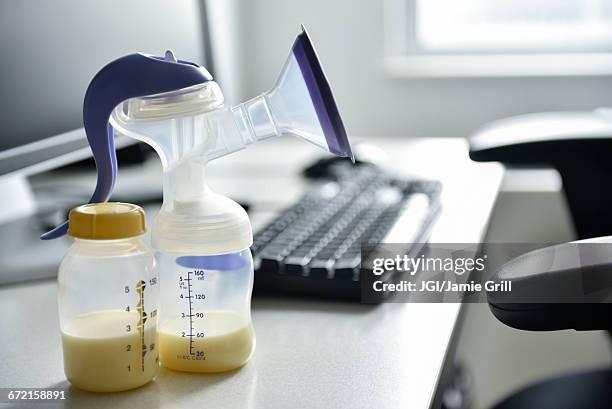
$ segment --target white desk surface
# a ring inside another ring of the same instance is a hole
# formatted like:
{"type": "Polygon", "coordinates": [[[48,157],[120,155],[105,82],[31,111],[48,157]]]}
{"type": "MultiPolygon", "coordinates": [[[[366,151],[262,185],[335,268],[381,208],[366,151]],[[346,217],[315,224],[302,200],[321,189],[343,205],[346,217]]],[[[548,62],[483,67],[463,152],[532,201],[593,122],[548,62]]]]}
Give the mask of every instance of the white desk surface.
{"type": "MultiPolygon", "coordinates": [[[[427,408],[431,406],[460,308],[459,304],[385,304],[378,306],[305,299],[290,299],[255,297],[253,301],[253,317],[257,338],[256,351],[251,361],[239,371],[217,375],[182,374],[162,369],[155,382],[134,391],[114,394],[91,394],[72,389],[64,378],[54,280],[0,287],[0,313],[2,317],[0,336],[0,388],[66,388],[70,398],[52,407],[149,409],[158,408],[378,408],[427,408]]],[[[376,139],[376,143],[389,154],[389,165],[394,169],[441,180],[444,184],[442,199],[443,210],[431,237],[432,242],[474,243],[482,239],[503,174],[501,166],[494,164],[476,164],[469,160],[465,141],[458,139],[376,139]]],[[[253,205],[255,226],[260,225],[277,209],[297,198],[304,184],[296,176],[303,167],[319,155],[316,149],[290,139],[262,144],[209,164],[210,185],[216,190],[253,205]]],[[[135,186],[151,186],[156,189],[160,182],[157,164],[146,171],[120,170],[118,191],[129,191],[135,186]]],[[[84,176],[76,179],[89,182],[92,176],[84,176]]]]}

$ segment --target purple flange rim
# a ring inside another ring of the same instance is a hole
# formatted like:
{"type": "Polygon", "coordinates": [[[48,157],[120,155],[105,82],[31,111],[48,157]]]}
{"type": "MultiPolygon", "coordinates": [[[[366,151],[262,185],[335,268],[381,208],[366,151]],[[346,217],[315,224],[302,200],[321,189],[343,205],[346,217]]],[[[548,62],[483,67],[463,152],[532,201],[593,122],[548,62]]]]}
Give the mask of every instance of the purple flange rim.
{"type": "Polygon", "coordinates": [[[301,71],[330,151],[336,155],[349,158],[354,159],[348,138],[328,81],[324,73],[312,43],[304,26],[295,41],[292,50],[301,71]]]}

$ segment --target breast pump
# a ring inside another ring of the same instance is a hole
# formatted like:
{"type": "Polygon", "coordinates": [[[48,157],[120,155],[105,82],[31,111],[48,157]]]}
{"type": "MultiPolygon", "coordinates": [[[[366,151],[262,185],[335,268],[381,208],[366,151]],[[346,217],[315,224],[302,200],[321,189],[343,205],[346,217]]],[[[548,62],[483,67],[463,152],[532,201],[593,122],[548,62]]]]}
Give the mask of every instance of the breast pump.
{"type": "MultiPolygon", "coordinates": [[[[96,189],[89,203],[107,201],[113,191],[117,170],[117,165],[113,137],[114,130],[152,146],[160,157],[164,169],[163,204],[151,230],[160,282],[160,309],[158,322],[160,360],[167,368],[195,372],[219,372],[239,367],[248,361],[254,349],[254,333],[249,312],[253,280],[253,261],[249,248],[252,243],[252,231],[248,215],[236,202],[212,191],[206,184],[205,169],[208,162],[264,139],[291,133],[338,156],[353,158],[347,137],[331,91],[307,32],[303,27],[274,87],[269,91],[234,107],[225,106],[220,88],[204,68],[193,63],[179,60],[169,51],[162,57],[140,54],[131,54],[111,62],[96,75],[88,87],[84,102],[84,126],[96,162],[98,177],[96,189]]],[[[67,231],[67,222],[41,237],[47,239],[59,237],[67,231]]]]}

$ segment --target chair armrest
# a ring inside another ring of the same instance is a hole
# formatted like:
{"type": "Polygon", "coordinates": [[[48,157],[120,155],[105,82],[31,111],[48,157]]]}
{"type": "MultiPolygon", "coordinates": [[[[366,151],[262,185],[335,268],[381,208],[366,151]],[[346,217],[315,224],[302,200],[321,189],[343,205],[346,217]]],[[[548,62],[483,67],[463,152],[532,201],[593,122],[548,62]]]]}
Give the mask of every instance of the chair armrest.
{"type": "Polygon", "coordinates": [[[612,206],[612,191],[608,185],[612,172],[612,111],[603,109],[590,112],[569,112],[534,114],[505,119],[486,125],[470,137],[470,156],[473,160],[482,162],[493,161],[501,162],[509,166],[534,167],[548,166],[553,167],[559,172],[563,181],[564,190],[576,229],[581,239],[612,234],[612,219],[609,215],[609,210],[612,206]]]}
{"type": "Polygon", "coordinates": [[[503,265],[492,277],[492,281],[497,283],[510,281],[512,291],[487,291],[487,299],[494,315],[505,324],[518,329],[541,331],[566,329],[587,330],[612,330],[612,236],[561,244],[532,251],[518,257],[503,265]]]}

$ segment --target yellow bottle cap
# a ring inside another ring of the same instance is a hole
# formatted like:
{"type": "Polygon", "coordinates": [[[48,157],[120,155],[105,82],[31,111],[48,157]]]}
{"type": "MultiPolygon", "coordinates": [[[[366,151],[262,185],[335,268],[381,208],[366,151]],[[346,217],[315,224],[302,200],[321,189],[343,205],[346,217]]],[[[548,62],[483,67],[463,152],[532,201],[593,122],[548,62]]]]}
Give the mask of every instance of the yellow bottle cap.
{"type": "Polygon", "coordinates": [[[68,234],[73,237],[82,239],[97,240],[106,240],[121,239],[138,236],[144,234],[146,230],[145,221],[145,214],[142,208],[134,204],[115,202],[108,202],[104,203],[98,203],[79,206],[71,210],[69,216],[69,227],[68,234]]]}

